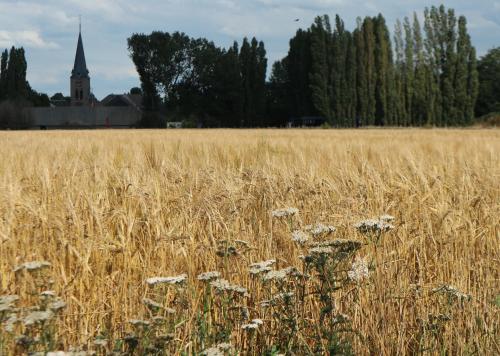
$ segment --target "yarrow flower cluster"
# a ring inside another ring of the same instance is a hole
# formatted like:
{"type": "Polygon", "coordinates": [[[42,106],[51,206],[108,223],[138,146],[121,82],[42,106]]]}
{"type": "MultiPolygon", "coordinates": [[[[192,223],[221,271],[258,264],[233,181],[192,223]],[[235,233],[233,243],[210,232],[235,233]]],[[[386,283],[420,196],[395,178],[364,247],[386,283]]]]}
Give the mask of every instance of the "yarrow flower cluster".
{"type": "Polygon", "coordinates": [[[220,272],[214,271],[210,271],[212,272],[207,272],[199,274],[197,277],[198,280],[203,281],[210,281],[218,279],[221,275],[220,272]]]}
{"type": "Polygon", "coordinates": [[[255,330],[259,328],[259,326],[263,324],[263,321],[260,319],[253,319],[250,323],[242,325],[241,328],[241,329],[249,331],[250,330],[255,330]]]}
{"type": "Polygon", "coordinates": [[[187,279],[187,275],[186,274],[182,274],[182,275],[171,277],[153,277],[146,280],[146,283],[153,286],[159,284],[163,284],[178,285],[183,284],[185,283],[187,279]]]}
{"type": "Polygon", "coordinates": [[[348,271],[348,276],[352,281],[359,282],[369,277],[369,271],[368,264],[366,260],[358,257],[354,263],[352,265],[351,270],[348,271]]]}
{"type": "Polygon", "coordinates": [[[11,307],[12,309],[14,307],[14,303],[20,299],[17,295],[2,295],[4,296],[0,296],[0,313],[5,312],[11,311],[11,307]]]}
{"type": "Polygon", "coordinates": [[[149,321],[137,319],[131,319],[127,321],[134,326],[139,327],[146,327],[150,326],[151,323],[149,321]]]}
{"type": "Polygon", "coordinates": [[[302,245],[308,242],[309,240],[309,235],[304,232],[300,230],[296,230],[292,232],[292,240],[300,245],[302,245]]]}
{"type": "Polygon", "coordinates": [[[201,355],[208,356],[224,356],[226,352],[232,350],[232,345],[228,343],[219,343],[219,344],[204,350],[201,353],[201,355]]]}
{"type": "Polygon", "coordinates": [[[297,214],[298,214],[299,210],[297,208],[293,208],[289,207],[290,208],[279,209],[272,211],[272,216],[278,218],[293,216],[297,214]]]}
{"type": "Polygon", "coordinates": [[[305,228],[306,231],[310,232],[313,237],[316,237],[330,234],[336,231],[335,227],[330,225],[328,226],[321,223],[311,225],[307,225],[305,228]]]}
{"type": "Polygon", "coordinates": [[[275,258],[270,260],[264,261],[256,263],[254,263],[249,266],[250,268],[249,270],[250,274],[255,275],[268,272],[272,270],[271,268],[272,264],[273,266],[276,262],[275,258]]]}
{"type": "Polygon", "coordinates": [[[149,298],[143,298],[143,304],[147,306],[149,308],[154,310],[155,309],[162,309],[163,307],[164,306],[160,304],[153,300],[149,298]]]}
{"type": "Polygon", "coordinates": [[[444,294],[452,298],[453,299],[461,301],[470,301],[472,297],[469,295],[460,291],[455,287],[450,285],[443,285],[441,286],[433,289],[431,293],[437,293],[444,294]]]}
{"type": "Polygon", "coordinates": [[[277,270],[269,271],[263,278],[264,281],[284,281],[288,279],[288,277],[297,275],[299,274],[298,270],[294,267],[290,267],[279,270],[277,270]]]}
{"type": "Polygon", "coordinates": [[[38,270],[52,266],[51,265],[51,263],[46,261],[33,261],[31,262],[26,262],[19,265],[14,268],[14,272],[18,272],[22,270],[26,270],[26,271],[30,272],[38,270]]]}
{"type": "Polygon", "coordinates": [[[47,311],[33,311],[26,315],[22,320],[22,321],[25,326],[29,326],[37,324],[43,323],[50,320],[54,317],[54,313],[50,310],[45,310],[47,311]]]}
{"type": "Polygon", "coordinates": [[[244,296],[248,295],[247,290],[247,289],[240,286],[230,284],[227,280],[223,279],[218,279],[211,282],[210,281],[210,285],[218,291],[221,292],[227,291],[228,292],[233,292],[244,296]]]}
{"type": "Polygon", "coordinates": [[[389,215],[384,215],[376,219],[369,219],[361,221],[354,225],[355,228],[362,233],[378,233],[383,232],[394,229],[394,225],[390,224],[389,221],[393,221],[395,218],[389,215]]]}
{"type": "Polygon", "coordinates": [[[330,240],[312,243],[311,246],[313,247],[310,251],[318,253],[326,253],[327,249],[331,254],[334,250],[340,252],[349,253],[354,252],[361,248],[361,242],[355,240],[345,239],[334,239],[330,240]],[[324,248],[330,248],[328,249],[324,248]]]}

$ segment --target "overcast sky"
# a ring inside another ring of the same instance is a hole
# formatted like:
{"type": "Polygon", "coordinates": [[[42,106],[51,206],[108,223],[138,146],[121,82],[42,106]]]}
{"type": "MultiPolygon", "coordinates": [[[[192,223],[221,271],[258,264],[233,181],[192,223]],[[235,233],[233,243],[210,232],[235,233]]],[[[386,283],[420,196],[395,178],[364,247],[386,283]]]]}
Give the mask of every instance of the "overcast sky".
{"type": "MultiPolygon", "coordinates": [[[[375,15],[380,12],[385,16],[391,32],[396,19],[409,15],[414,11],[422,13],[426,6],[439,5],[439,2],[408,0],[181,0],[0,0],[0,48],[13,46],[25,46],[28,63],[28,79],[34,89],[51,95],[57,91],[68,95],[70,73],[73,65],[78,33],[78,14],[83,16],[83,37],[87,63],[90,72],[92,89],[99,99],[110,93],[122,93],[139,84],[137,74],[127,52],[126,39],[134,32],[148,33],[154,30],[171,31],[182,31],[193,37],[206,37],[221,46],[228,46],[235,40],[241,41],[244,36],[256,36],[265,42],[270,64],[287,54],[289,40],[299,27],[306,28],[311,24],[315,16],[326,13],[333,17],[337,13],[341,15],[349,29],[353,28],[357,16],[375,15]]],[[[472,40],[480,55],[495,46],[500,46],[500,0],[456,0],[442,2],[448,7],[453,7],[458,14],[466,15],[472,40]]]]}

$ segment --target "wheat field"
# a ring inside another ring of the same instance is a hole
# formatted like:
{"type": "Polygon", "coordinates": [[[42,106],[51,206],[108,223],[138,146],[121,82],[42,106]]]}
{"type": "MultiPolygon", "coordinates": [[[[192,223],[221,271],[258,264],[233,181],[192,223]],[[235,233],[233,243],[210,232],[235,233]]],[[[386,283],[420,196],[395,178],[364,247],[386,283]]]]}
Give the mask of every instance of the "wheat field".
{"type": "MultiPolygon", "coordinates": [[[[21,354],[29,351],[94,350],[98,354],[150,352],[143,344],[147,326],[130,320],[146,320],[152,316],[142,298],[161,299],[169,337],[159,354],[196,354],[220,342],[230,343],[234,349],[226,354],[327,354],[328,337],[318,337],[322,325],[327,325],[321,303],[330,303],[310,293],[303,293],[300,302],[274,313],[263,310],[259,303],[284,285],[267,286],[249,274],[249,264],[275,258],[275,271],[291,266],[303,273],[304,247],[291,240],[291,234],[309,224],[322,223],[337,227],[331,237],[362,242],[356,254],[370,263],[369,275],[361,281],[344,280],[335,291],[327,294],[335,307],[331,314],[349,317],[348,332],[335,325],[338,334],[351,345],[353,354],[394,355],[428,354],[473,355],[500,354],[500,130],[386,130],[213,130],[0,132],[0,295],[18,295],[15,312],[19,320],[10,332],[0,330],[0,354],[21,354]],[[52,321],[29,326],[22,318],[39,300],[38,292],[51,288],[67,305],[52,321]],[[196,279],[200,272],[217,271],[228,281],[247,289],[247,296],[232,296],[224,302],[210,302],[222,297],[196,279]],[[393,228],[371,240],[353,226],[358,222],[384,214],[393,215],[393,228]],[[188,275],[182,286],[155,286],[146,282],[147,278],[188,275]],[[30,261],[49,261],[42,274],[14,271],[15,267],[30,261]],[[299,213],[284,219],[273,217],[272,210],[297,207],[299,213]],[[234,311],[263,322],[251,332],[241,328],[246,320],[234,311]],[[29,334],[35,339],[23,343],[19,336],[29,334]],[[127,343],[139,339],[134,352],[127,343]],[[48,337],[43,328],[50,330],[50,342],[41,340],[48,337]]],[[[285,285],[299,293],[300,281],[285,285]]],[[[349,265],[355,261],[353,253],[343,263],[349,265]]],[[[9,315],[0,313],[4,323],[9,315]]]]}

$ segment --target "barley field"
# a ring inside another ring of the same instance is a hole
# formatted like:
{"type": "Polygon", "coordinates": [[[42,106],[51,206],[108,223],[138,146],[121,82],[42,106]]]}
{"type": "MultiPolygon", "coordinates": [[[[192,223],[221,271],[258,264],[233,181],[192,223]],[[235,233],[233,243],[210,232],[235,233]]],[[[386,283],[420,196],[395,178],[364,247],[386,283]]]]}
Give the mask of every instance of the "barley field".
{"type": "Polygon", "coordinates": [[[106,354],[306,355],[310,354],[409,355],[419,354],[482,355],[500,354],[500,134],[499,130],[212,130],[0,132],[0,355],[55,351],[106,354]]]}

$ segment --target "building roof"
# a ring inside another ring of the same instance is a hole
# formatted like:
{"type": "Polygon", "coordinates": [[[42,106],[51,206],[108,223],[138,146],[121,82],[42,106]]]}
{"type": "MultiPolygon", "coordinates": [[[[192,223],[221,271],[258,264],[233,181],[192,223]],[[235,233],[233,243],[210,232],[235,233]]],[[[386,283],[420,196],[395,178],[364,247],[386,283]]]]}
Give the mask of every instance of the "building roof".
{"type": "Polygon", "coordinates": [[[82,37],[80,31],[79,35],[76,54],[75,58],[74,67],[72,71],[72,77],[75,78],[89,78],[89,72],[86,65],[85,53],[84,52],[82,37]]]}
{"type": "Polygon", "coordinates": [[[100,104],[104,106],[127,106],[132,107],[140,111],[142,103],[142,95],[136,94],[110,94],[101,100],[100,104]]]}

